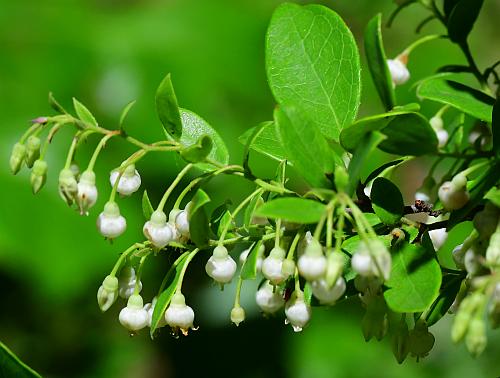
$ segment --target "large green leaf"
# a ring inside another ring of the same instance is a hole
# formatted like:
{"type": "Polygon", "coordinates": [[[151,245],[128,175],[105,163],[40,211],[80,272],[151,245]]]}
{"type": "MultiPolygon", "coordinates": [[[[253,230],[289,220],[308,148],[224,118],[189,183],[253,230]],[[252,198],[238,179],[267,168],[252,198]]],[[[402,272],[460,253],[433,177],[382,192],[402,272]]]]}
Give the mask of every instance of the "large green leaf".
{"type": "Polygon", "coordinates": [[[255,279],[257,275],[257,267],[259,255],[259,251],[264,241],[260,240],[253,244],[241,269],[240,275],[242,279],[246,280],[250,279],[251,280],[255,279]]]}
{"type": "Polygon", "coordinates": [[[387,64],[387,60],[384,49],[383,44],[381,28],[381,14],[378,14],[370,20],[366,27],[364,34],[364,40],[365,52],[371,76],[383,105],[387,111],[391,110],[395,106],[396,102],[395,94],[389,70],[387,64]]]}
{"type": "Polygon", "coordinates": [[[449,38],[454,42],[459,43],[465,42],[480,12],[484,0],[460,0],[453,7],[448,17],[447,25],[449,38]]]}
{"type": "Polygon", "coordinates": [[[413,111],[405,109],[401,110],[400,109],[367,117],[358,120],[348,127],[342,130],[340,137],[340,143],[345,149],[352,152],[358,146],[365,134],[374,131],[381,130],[389,124],[389,122],[398,116],[411,113],[413,111]]]}
{"type": "Polygon", "coordinates": [[[484,93],[460,83],[450,80],[437,78],[422,81],[417,88],[417,95],[422,98],[428,99],[452,106],[465,113],[484,121],[491,122],[492,118],[492,107],[495,101],[493,98],[484,93]]]}
{"type": "Polygon", "coordinates": [[[438,142],[436,134],[427,120],[421,115],[417,113],[411,113],[396,117],[391,121],[388,124],[381,132],[388,137],[379,146],[380,149],[386,152],[403,156],[411,155],[418,156],[437,152],[438,142]]]}
{"type": "Polygon", "coordinates": [[[150,329],[150,336],[153,338],[158,325],[166,310],[174,294],[179,277],[184,265],[188,262],[188,258],[189,252],[184,252],[174,263],[166,274],[162,284],[164,290],[159,294],[153,311],[150,329]]]}
{"type": "Polygon", "coordinates": [[[191,201],[191,208],[189,214],[189,222],[190,238],[198,247],[202,247],[206,246],[209,240],[209,220],[204,207],[210,200],[209,196],[201,189],[198,189],[196,193],[193,197],[191,201]]]}
{"type": "Polygon", "coordinates": [[[278,127],[281,142],[286,152],[287,159],[291,161],[294,167],[302,176],[307,181],[314,187],[330,187],[332,183],[328,180],[328,176],[333,174],[335,163],[335,153],[330,147],[327,141],[323,135],[315,125],[299,108],[282,106],[276,109],[274,114],[276,123],[278,127]]]}
{"type": "Polygon", "coordinates": [[[391,226],[399,222],[404,213],[404,204],[402,195],[397,186],[388,179],[381,177],[375,179],[373,183],[370,197],[372,201],[372,207],[376,214],[384,224],[391,226]]]}
{"type": "Polygon", "coordinates": [[[462,283],[463,277],[458,275],[448,275],[443,278],[442,285],[439,296],[432,305],[430,310],[427,314],[426,319],[425,319],[428,326],[431,326],[441,319],[447,312],[455,300],[458,293],[460,289],[462,283]]]}
{"type": "MultiPolygon", "coordinates": [[[[229,160],[229,154],[224,142],[218,133],[203,119],[195,113],[185,109],[180,108],[180,111],[182,123],[182,134],[179,142],[186,147],[198,145],[201,137],[206,136],[210,137],[213,144],[212,148],[208,156],[208,158],[222,165],[226,165],[229,160]]],[[[213,170],[213,165],[206,163],[197,163],[196,166],[203,170],[213,170]]]]}
{"type": "Polygon", "coordinates": [[[0,341],[0,378],[40,378],[41,376],[28,366],[24,363],[4,344],[0,341]]]}
{"type": "Polygon", "coordinates": [[[386,283],[388,289],[384,293],[384,297],[389,307],[394,311],[403,313],[408,312],[416,312],[425,311],[438,297],[442,279],[441,271],[438,263],[430,253],[420,245],[414,244],[406,244],[392,255],[393,265],[390,278],[386,283]]]}
{"type": "Polygon", "coordinates": [[[304,224],[315,223],[319,221],[325,213],[326,209],[325,205],[319,202],[307,199],[292,197],[287,197],[283,198],[278,198],[263,204],[263,205],[256,209],[255,215],[268,218],[281,219],[296,223],[304,224]]]}
{"type": "Polygon", "coordinates": [[[162,80],[157,90],[155,99],[156,105],[156,111],[166,133],[172,137],[178,140],[181,136],[183,130],[183,126],[181,120],[181,116],[176,96],[174,91],[170,73],[162,80]]]}
{"type": "Polygon", "coordinates": [[[253,139],[249,145],[249,148],[279,161],[284,160],[286,154],[282,146],[278,136],[275,123],[272,121],[267,121],[249,129],[241,135],[238,139],[242,144],[246,145],[253,136],[253,139]]]}
{"type": "Polygon", "coordinates": [[[268,29],[266,44],[266,68],[270,87],[278,103],[285,103],[302,108],[326,137],[337,140],[343,127],[351,124],[356,115],[360,99],[360,68],[359,55],[353,35],[340,17],[333,11],[323,6],[317,5],[300,6],[296,4],[286,3],[278,7],[274,13],[268,29]]]}

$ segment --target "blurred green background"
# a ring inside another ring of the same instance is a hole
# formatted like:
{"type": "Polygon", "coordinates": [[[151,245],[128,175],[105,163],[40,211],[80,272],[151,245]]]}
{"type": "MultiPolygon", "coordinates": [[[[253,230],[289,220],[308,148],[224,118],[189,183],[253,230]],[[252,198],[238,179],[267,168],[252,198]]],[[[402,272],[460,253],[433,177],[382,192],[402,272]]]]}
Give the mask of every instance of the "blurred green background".
{"type": "MultiPolygon", "coordinates": [[[[114,128],[122,107],[131,100],[138,99],[126,123],[128,132],[150,142],[163,137],[154,110],[154,92],[166,72],[171,72],[180,105],[201,114],[220,132],[230,149],[233,163],[241,161],[242,147],[236,139],[245,129],[271,117],[274,102],[266,83],[264,64],[264,38],[267,25],[277,0],[0,0],[0,94],[1,134],[0,207],[0,339],[36,370],[48,377],[174,377],[191,376],[248,377],[491,377],[500,375],[500,338],[492,334],[487,352],[474,361],[461,346],[453,346],[449,339],[449,317],[432,328],[437,342],[430,356],[421,362],[407,361],[400,367],[394,360],[388,342],[364,342],[360,328],[361,306],[348,303],[328,309],[316,309],[311,324],[302,334],[294,334],[281,318],[263,320],[253,303],[254,283],[242,287],[248,320],[237,329],[228,323],[234,287],[228,287],[221,293],[204,274],[205,255],[192,263],[184,292],[195,311],[200,330],[186,338],[174,339],[165,331],[153,342],[144,331],[131,339],[117,321],[120,305],[101,315],[95,299],[97,289],[120,252],[141,237],[142,213],[138,194],[119,203],[129,223],[128,232],[111,246],[95,232],[95,218],[109,193],[108,172],[124,159],[131,149],[114,140],[97,165],[100,200],[89,217],[80,217],[63,203],[57,193],[57,177],[72,135],[62,130],[48,153],[49,177],[46,187],[35,199],[31,192],[27,170],[14,177],[9,173],[7,163],[11,148],[32,118],[50,113],[46,95],[51,90],[67,109],[74,95],[92,110],[102,125],[114,128]]],[[[397,89],[401,104],[415,100],[410,84],[444,64],[465,63],[457,48],[444,41],[436,41],[416,51],[410,59],[411,82],[397,89]]],[[[481,68],[491,64],[498,58],[500,1],[488,0],[470,41],[481,68]]],[[[376,12],[384,12],[385,18],[394,7],[390,0],[333,0],[320,2],[337,11],[352,29],[361,48],[363,27],[376,12]]],[[[173,156],[152,156],[139,165],[145,187],[156,202],[179,168],[173,156]]],[[[384,29],[387,54],[394,57],[415,38],[414,29],[425,14],[417,5],[404,11],[391,29],[384,29]]],[[[207,189],[217,204],[228,197],[236,203],[252,187],[238,179],[222,178],[213,181],[207,189]]],[[[145,300],[152,298],[168,263],[160,257],[150,260],[143,279],[145,300]]],[[[382,110],[366,69],[363,70],[362,116],[382,110]]],[[[408,199],[422,176],[418,164],[399,173],[408,199]]],[[[251,160],[259,173],[272,174],[276,164],[256,155],[251,160]]],[[[85,165],[94,142],[93,138],[78,156],[80,164],[85,165]]],[[[443,32],[438,23],[430,23],[424,32],[443,32]]],[[[423,110],[430,116],[438,107],[426,103],[423,110]]]]}

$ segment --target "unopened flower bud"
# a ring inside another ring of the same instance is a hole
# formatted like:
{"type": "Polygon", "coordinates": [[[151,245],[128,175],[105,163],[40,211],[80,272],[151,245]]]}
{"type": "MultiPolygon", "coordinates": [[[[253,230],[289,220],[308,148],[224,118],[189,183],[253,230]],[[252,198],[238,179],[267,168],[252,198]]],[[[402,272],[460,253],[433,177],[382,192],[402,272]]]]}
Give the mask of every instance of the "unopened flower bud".
{"type": "Polygon", "coordinates": [[[284,280],[288,279],[288,278],[293,276],[295,274],[296,266],[295,262],[293,260],[289,259],[285,259],[283,260],[282,269],[282,273],[284,277],[284,280]]]}
{"type": "Polygon", "coordinates": [[[332,251],[328,254],[327,261],[327,266],[325,278],[326,284],[331,287],[341,276],[343,272],[346,259],[342,253],[339,253],[332,251]]]}
{"type": "Polygon", "coordinates": [[[410,74],[408,69],[405,63],[401,59],[397,58],[395,59],[388,59],[387,64],[394,86],[399,85],[405,84],[409,80],[410,74]]]}
{"type": "MultiPolygon", "coordinates": [[[[132,194],[138,190],[141,184],[141,178],[138,172],[135,168],[135,164],[129,164],[125,169],[118,183],[117,192],[124,196],[127,196],[132,194]]],[[[113,170],[110,175],[110,182],[113,188],[120,174],[119,170],[113,170]]]]}
{"type": "MultiPolygon", "coordinates": [[[[130,266],[126,266],[121,270],[120,275],[118,280],[119,284],[118,295],[123,298],[126,299],[133,295],[135,290],[137,279],[134,268],[130,266]]],[[[139,280],[138,288],[139,293],[142,289],[142,284],[139,280]]]]}
{"type": "Polygon", "coordinates": [[[165,319],[167,324],[175,331],[179,330],[185,335],[187,335],[189,330],[194,328],[193,324],[195,315],[193,309],[185,304],[185,298],[183,294],[179,293],[175,293],[171,300],[170,304],[165,313],[165,319]]]}
{"type": "Polygon", "coordinates": [[[71,169],[62,169],[59,175],[59,193],[61,197],[67,204],[71,206],[75,201],[77,196],[78,190],[78,184],[76,180],[75,176],[71,169]]]}
{"type": "Polygon", "coordinates": [[[97,227],[99,231],[104,237],[109,239],[113,239],[121,235],[126,229],[126,221],[124,217],[120,214],[119,208],[116,202],[110,202],[105,203],[104,211],[98,216],[97,221],[97,227]]]}
{"type": "Polygon", "coordinates": [[[219,244],[214,250],[212,255],[207,262],[205,268],[207,274],[217,282],[221,284],[225,284],[230,282],[234,276],[237,268],[237,264],[228,253],[227,248],[219,244]]]}
{"type": "Polygon", "coordinates": [[[317,280],[321,278],[325,275],[327,266],[327,260],[323,253],[321,245],[315,240],[306,247],[304,254],[299,257],[297,265],[300,275],[304,277],[306,280],[311,281],[317,280]]]}
{"type": "Polygon", "coordinates": [[[30,179],[32,190],[34,194],[38,193],[45,183],[47,175],[47,163],[42,160],[36,160],[33,165],[31,174],[30,179]]]}
{"type": "Polygon", "coordinates": [[[20,143],[16,143],[13,148],[10,158],[10,167],[11,171],[13,174],[17,174],[20,170],[25,159],[26,155],[26,146],[20,143]]]}
{"type": "Polygon", "coordinates": [[[111,307],[118,297],[118,289],[119,285],[118,280],[115,276],[108,275],[104,280],[102,284],[98,289],[97,298],[98,304],[100,308],[103,312],[108,310],[111,307]]]}
{"type": "Polygon", "coordinates": [[[461,174],[457,174],[453,179],[442,184],[438,191],[439,198],[442,203],[444,208],[450,211],[459,209],[466,205],[469,200],[470,195],[467,189],[467,179],[465,175],[461,174]]]}
{"type": "Polygon", "coordinates": [[[425,321],[420,319],[417,322],[414,329],[409,332],[409,346],[411,355],[415,357],[420,358],[427,356],[431,350],[434,345],[435,339],[433,335],[428,330],[427,323],[426,325],[425,321]]]}
{"type": "Polygon", "coordinates": [[[304,300],[303,293],[295,291],[292,295],[290,299],[286,304],[285,309],[285,313],[286,317],[285,324],[290,324],[295,332],[300,332],[307,325],[310,320],[311,316],[311,308],[306,304],[304,300]]]}
{"type": "Polygon", "coordinates": [[[133,332],[135,332],[147,326],[149,317],[148,312],[144,309],[142,296],[138,295],[131,295],[128,300],[127,306],[120,311],[119,318],[120,323],[127,329],[133,332]]]}
{"type": "Polygon", "coordinates": [[[286,279],[282,271],[282,267],[286,252],[283,248],[279,247],[274,247],[270,252],[269,256],[264,259],[262,265],[262,272],[265,278],[266,278],[270,281],[272,285],[278,285],[286,279]]]}
{"type": "Polygon", "coordinates": [[[233,307],[230,314],[231,322],[235,324],[236,326],[240,326],[238,325],[245,320],[245,312],[243,308],[241,306],[237,305],[238,306],[233,307]]]}
{"type": "Polygon", "coordinates": [[[25,159],[26,165],[30,168],[32,167],[36,160],[38,160],[40,156],[40,149],[41,143],[40,138],[34,135],[32,135],[27,139],[26,146],[26,155],[25,159]]]}
{"type": "Polygon", "coordinates": [[[482,318],[478,316],[474,316],[470,321],[465,341],[466,346],[469,352],[475,357],[479,356],[483,352],[485,348],[487,343],[486,330],[485,322],[482,318]]]}
{"type": "Polygon", "coordinates": [[[167,224],[166,215],[162,210],[157,210],[152,213],[150,220],[145,223],[143,228],[143,232],[146,237],[152,243],[155,248],[162,249],[169,243],[175,239],[175,231],[170,223],[167,224]]]}
{"type": "Polygon", "coordinates": [[[98,195],[97,189],[95,183],[95,172],[86,170],[82,174],[78,183],[77,198],[78,205],[80,209],[80,213],[83,215],[88,215],[88,211],[91,207],[95,205],[98,195]]]}
{"type": "Polygon", "coordinates": [[[274,313],[283,307],[285,303],[283,296],[279,293],[278,289],[274,287],[267,280],[259,289],[256,293],[256,300],[257,304],[264,313],[270,314],[274,313]]]}
{"type": "Polygon", "coordinates": [[[346,285],[345,281],[343,277],[339,277],[333,286],[329,286],[324,278],[314,281],[311,283],[313,295],[319,300],[320,304],[329,305],[333,305],[338,299],[342,297],[346,289],[346,285]]]}

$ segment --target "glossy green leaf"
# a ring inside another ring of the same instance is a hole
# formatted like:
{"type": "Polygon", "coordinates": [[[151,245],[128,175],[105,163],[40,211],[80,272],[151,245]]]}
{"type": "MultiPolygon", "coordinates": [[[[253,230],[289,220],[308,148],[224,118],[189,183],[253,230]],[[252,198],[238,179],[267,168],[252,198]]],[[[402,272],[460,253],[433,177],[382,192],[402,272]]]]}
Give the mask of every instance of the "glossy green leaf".
{"type": "Polygon", "coordinates": [[[371,154],[375,149],[386,137],[381,133],[376,131],[365,134],[354,151],[353,155],[348,167],[348,172],[349,180],[347,192],[350,196],[354,193],[359,182],[362,169],[371,155],[371,154]]]}
{"type": "Polygon", "coordinates": [[[404,213],[404,203],[402,195],[397,186],[388,179],[381,177],[374,179],[371,192],[372,207],[376,214],[384,224],[391,226],[397,224],[400,220],[404,213]]]}
{"type": "Polygon", "coordinates": [[[41,376],[23,362],[4,344],[0,341],[0,377],[4,378],[41,378],[41,376]]]}
{"type": "Polygon", "coordinates": [[[447,25],[449,38],[454,42],[459,43],[465,42],[472,29],[475,22],[480,12],[484,0],[460,0],[454,6],[448,17],[447,25]]]}
{"type": "Polygon", "coordinates": [[[427,314],[425,319],[428,326],[431,326],[439,321],[447,312],[453,303],[460,289],[462,283],[463,277],[456,275],[448,275],[443,277],[442,286],[438,297],[432,305],[430,310],[427,314]]]}
{"type": "Polygon", "coordinates": [[[244,280],[252,280],[256,278],[257,274],[257,264],[259,256],[259,250],[263,242],[259,240],[251,246],[251,249],[247,256],[247,257],[241,269],[240,277],[244,280]]]}
{"type": "Polygon", "coordinates": [[[358,120],[348,127],[343,130],[340,135],[340,143],[345,149],[351,152],[358,146],[364,135],[372,131],[382,130],[385,127],[395,118],[402,115],[411,113],[415,110],[401,109],[363,118],[358,120]]]}
{"type": "Polygon", "coordinates": [[[204,247],[208,244],[209,238],[209,220],[206,213],[204,207],[210,200],[209,196],[201,189],[198,189],[196,193],[191,200],[191,210],[189,214],[189,222],[190,237],[197,247],[204,247]]]}
{"type": "Polygon", "coordinates": [[[278,7],[273,14],[268,30],[266,42],[266,63],[267,75],[270,87],[278,103],[285,103],[301,109],[310,117],[312,123],[328,138],[338,140],[340,131],[354,120],[358,109],[360,98],[360,68],[359,55],[353,35],[340,17],[329,8],[319,5],[311,5],[301,6],[296,4],[286,3],[278,7]]]}
{"type": "Polygon", "coordinates": [[[151,320],[150,333],[151,338],[154,338],[154,334],[162,317],[163,317],[166,310],[175,292],[177,283],[179,279],[179,277],[184,265],[188,262],[188,258],[189,252],[184,252],[173,264],[168,271],[162,283],[162,285],[165,289],[161,292],[157,298],[156,304],[154,308],[151,320]]]}
{"type": "Polygon", "coordinates": [[[142,198],[142,209],[144,217],[148,220],[150,219],[152,214],[154,211],[154,209],[151,203],[148,195],[147,190],[144,190],[142,198]]]}
{"type": "Polygon", "coordinates": [[[498,160],[490,166],[486,171],[477,178],[472,181],[468,187],[470,194],[470,198],[467,204],[462,208],[452,212],[448,224],[448,229],[450,229],[465,218],[482,200],[489,190],[500,181],[500,163],[498,160]]]}
{"type": "Polygon", "coordinates": [[[387,60],[384,49],[383,44],[381,28],[381,14],[378,14],[370,20],[366,27],[364,34],[364,40],[365,52],[370,73],[375,86],[381,100],[384,106],[387,111],[391,110],[396,104],[396,99],[391,77],[387,64],[387,60]]]}
{"type": "Polygon", "coordinates": [[[438,263],[432,254],[425,250],[422,246],[415,244],[405,244],[402,248],[395,252],[392,257],[393,263],[390,279],[386,283],[387,289],[384,293],[384,297],[390,309],[396,312],[406,313],[425,311],[438,297],[442,278],[441,271],[438,263]]]}
{"type": "MultiPolygon", "coordinates": [[[[187,147],[197,144],[200,138],[205,135],[210,137],[213,143],[213,147],[207,157],[208,158],[222,165],[226,165],[229,160],[229,154],[226,145],[220,136],[206,121],[196,114],[188,110],[180,108],[182,123],[182,135],[179,142],[184,146],[187,147]]],[[[214,166],[208,163],[197,163],[196,166],[204,171],[213,170],[214,166]]]]}
{"type": "Polygon", "coordinates": [[[255,215],[275,219],[282,219],[291,222],[302,224],[309,224],[318,222],[324,214],[326,210],[326,206],[319,202],[308,199],[305,199],[293,197],[281,197],[265,203],[256,210],[255,215]]]}
{"type": "Polygon", "coordinates": [[[248,229],[251,224],[255,211],[259,203],[259,202],[263,202],[262,197],[257,195],[256,194],[250,201],[245,209],[244,216],[244,224],[243,224],[246,229],[248,229]]]}
{"type": "Polygon", "coordinates": [[[181,114],[173,87],[170,73],[165,76],[165,77],[160,84],[157,90],[155,100],[157,113],[166,133],[176,140],[180,138],[183,133],[183,124],[181,120],[181,114]]]}
{"type": "Polygon", "coordinates": [[[309,120],[299,108],[282,106],[275,110],[274,114],[276,123],[278,127],[281,142],[285,149],[286,153],[287,159],[291,161],[294,167],[302,176],[307,181],[314,187],[330,187],[331,183],[327,177],[333,174],[335,165],[334,152],[330,147],[326,139],[316,127],[314,123],[309,120]]]}
{"type": "Polygon", "coordinates": [[[282,146],[278,136],[275,123],[272,121],[268,121],[249,129],[237,139],[243,144],[246,145],[255,132],[255,137],[249,145],[249,148],[279,161],[284,160],[286,154],[282,146]]]}
{"type": "Polygon", "coordinates": [[[492,116],[492,129],[493,149],[494,153],[499,157],[500,157],[500,99],[497,99],[493,107],[492,116]]]}
{"type": "Polygon", "coordinates": [[[213,144],[212,139],[207,135],[202,135],[197,141],[196,143],[185,148],[180,151],[181,157],[186,161],[190,163],[198,163],[204,161],[212,150],[213,144]]]}
{"type": "Polygon", "coordinates": [[[137,100],[133,100],[125,106],[121,113],[119,121],[119,127],[122,128],[125,120],[129,112],[135,104],[137,100]]]}
{"type": "Polygon", "coordinates": [[[450,80],[445,80],[440,78],[436,78],[423,81],[418,85],[417,94],[420,98],[436,101],[456,108],[461,111],[474,117],[487,122],[491,122],[492,118],[492,107],[495,101],[493,98],[477,90],[460,83],[450,80]]]}
{"type": "Polygon", "coordinates": [[[89,110],[81,103],[75,98],[73,98],[73,102],[74,108],[78,118],[85,123],[90,125],[97,126],[97,122],[95,118],[89,110]]]}
{"type": "Polygon", "coordinates": [[[49,92],[48,98],[49,102],[49,105],[57,112],[61,114],[67,114],[67,112],[59,103],[54,97],[52,92],[49,92]]]}
{"type": "Polygon", "coordinates": [[[426,119],[418,113],[411,113],[396,117],[388,123],[386,127],[380,131],[387,137],[379,146],[380,150],[390,153],[403,156],[411,155],[418,156],[437,152],[438,142],[436,134],[426,119]]]}

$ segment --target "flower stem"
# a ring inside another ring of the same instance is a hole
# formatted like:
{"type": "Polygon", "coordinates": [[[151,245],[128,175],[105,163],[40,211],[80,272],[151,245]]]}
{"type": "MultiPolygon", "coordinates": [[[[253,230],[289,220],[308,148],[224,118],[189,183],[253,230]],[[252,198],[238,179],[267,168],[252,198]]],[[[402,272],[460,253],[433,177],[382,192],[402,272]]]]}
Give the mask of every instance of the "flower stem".
{"type": "Polygon", "coordinates": [[[177,185],[192,167],[194,165],[190,163],[189,163],[182,169],[174,180],[168,188],[164,194],[158,206],[157,211],[163,211],[163,209],[170,195],[173,191],[177,185]]]}

